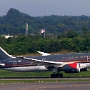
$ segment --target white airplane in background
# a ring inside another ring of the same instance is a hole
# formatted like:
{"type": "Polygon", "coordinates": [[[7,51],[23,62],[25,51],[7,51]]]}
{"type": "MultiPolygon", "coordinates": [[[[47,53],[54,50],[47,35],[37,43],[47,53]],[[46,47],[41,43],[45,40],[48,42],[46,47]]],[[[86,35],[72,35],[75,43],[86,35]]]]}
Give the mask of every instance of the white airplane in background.
{"type": "Polygon", "coordinates": [[[39,53],[43,56],[47,56],[52,54],[42,52],[40,51],[36,51],[39,53]]]}
{"type": "Polygon", "coordinates": [[[5,50],[0,47],[0,69],[10,70],[15,71],[20,71],[18,72],[22,71],[24,72],[28,71],[32,72],[37,71],[51,71],[54,73],[50,75],[52,76],[50,77],[63,77],[63,74],[59,72],[62,71],[63,71],[67,73],[78,73],[82,71],[87,71],[88,69],[89,67],[90,69],[90,53],[86,53],[72,54],[66,54],[50,55],[50,54],[38,51],[41,55],[42,53],[42,56],[38,56],[22,57],[13,57],[13,56],[8,54],[5,50]]]}

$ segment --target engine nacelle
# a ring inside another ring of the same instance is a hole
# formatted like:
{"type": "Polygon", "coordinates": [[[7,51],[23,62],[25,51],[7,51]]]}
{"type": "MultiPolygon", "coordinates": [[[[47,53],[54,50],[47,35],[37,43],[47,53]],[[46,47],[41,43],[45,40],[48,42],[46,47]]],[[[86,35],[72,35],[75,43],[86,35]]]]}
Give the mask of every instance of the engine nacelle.
{"type": "Polygon", "coordinates": [[[64,73],[79,73],[80,71],[80,67],[79,63],[72,63],[64,65],[63,70],[64,71],[66,72],[64,73]]]}

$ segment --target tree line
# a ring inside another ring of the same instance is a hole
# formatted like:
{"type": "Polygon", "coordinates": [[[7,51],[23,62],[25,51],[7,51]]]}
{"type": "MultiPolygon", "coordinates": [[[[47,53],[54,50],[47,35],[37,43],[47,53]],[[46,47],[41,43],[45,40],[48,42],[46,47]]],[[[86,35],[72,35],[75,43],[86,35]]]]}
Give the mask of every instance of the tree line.
{"type": "Polygon", "coordinates": [[[0,46],[5,49],[8,53],[15,55],[25,54],[32,53],[36,53],[37,51],[41,51],[50,53],[54,53],[64,51],[62,50],[69,52],[69,53],[72,52],[90,52],[90,35],[86,36],[81,35],[83,36],[81,36],[79,35],[72,38],[73,37],[68,37],[68,38],[64,36],[65,37],[60,37],[60,34],[58,39],[58,36],[57,38],[53,38],[45,37],[47,38],[42,38],[41,35],[37,35],[33,36],[29,35],[28,36],[20,35],[21,36],[5,39],[4,37],[0,37],[0,46]]]}

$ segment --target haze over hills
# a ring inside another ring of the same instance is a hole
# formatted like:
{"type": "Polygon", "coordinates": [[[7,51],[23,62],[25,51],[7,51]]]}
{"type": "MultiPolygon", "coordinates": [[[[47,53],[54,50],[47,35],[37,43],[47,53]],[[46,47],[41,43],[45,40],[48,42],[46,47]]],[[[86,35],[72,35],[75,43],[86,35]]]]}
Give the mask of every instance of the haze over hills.
{"type": "Polygon", "coordinates": [[[47,34],[50,33],[55,34],[59,34],[59,33],[71,30],[78,32],[81,32],[83,27],[86,27],[89,31],[90,29],[90,17],[88,16],[83,15],[81,16],[62,16],[54,15],[48,16],[38,17],[34,17],[30,16],[27,14],[21,12],[16,9],[12,8],[6,13],[8,14],[4,16],[0,16],[0,34],[13,34],[11,35],[24,34],[25,32],[25,27],[26,21],[29,25],[29,34],[36,34],[40,33],[40,29],[46,28],[45,29],[47,34]]]}

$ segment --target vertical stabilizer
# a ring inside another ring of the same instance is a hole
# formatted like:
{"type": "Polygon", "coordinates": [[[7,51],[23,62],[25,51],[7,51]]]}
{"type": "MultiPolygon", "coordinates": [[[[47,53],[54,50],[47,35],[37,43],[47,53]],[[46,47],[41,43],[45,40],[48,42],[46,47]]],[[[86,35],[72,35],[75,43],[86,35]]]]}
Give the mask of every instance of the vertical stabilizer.
{"type": "Polygon", "coordinates": [[[13,58],[12,57],[12,55],[9,55],[5,50],[0,47],[0,60],[3,59],[13,58]]]}

